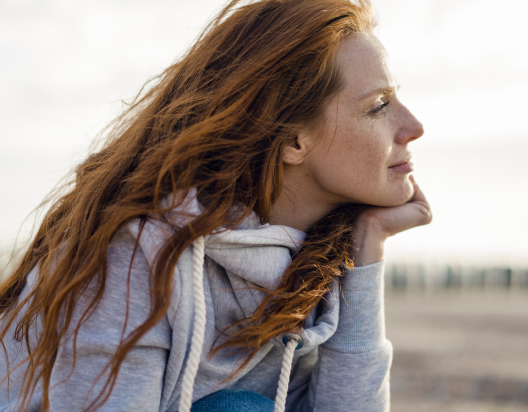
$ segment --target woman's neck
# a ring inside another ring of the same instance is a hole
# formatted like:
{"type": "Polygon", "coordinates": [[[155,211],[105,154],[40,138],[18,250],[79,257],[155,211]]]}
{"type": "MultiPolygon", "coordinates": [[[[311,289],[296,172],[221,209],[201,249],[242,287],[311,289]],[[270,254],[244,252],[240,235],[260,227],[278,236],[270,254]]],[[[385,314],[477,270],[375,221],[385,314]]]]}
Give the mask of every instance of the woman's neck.
{"type": "Polygon", "coordinates": [[[318,196],[308,182],[295,173],[289,174],[285,173],[283,189],[278,199],[271,209],[271,224],[284,225],[305,232],[316,222],[332,210],[339,205],[330,202],[322,196],[318,196]]]}

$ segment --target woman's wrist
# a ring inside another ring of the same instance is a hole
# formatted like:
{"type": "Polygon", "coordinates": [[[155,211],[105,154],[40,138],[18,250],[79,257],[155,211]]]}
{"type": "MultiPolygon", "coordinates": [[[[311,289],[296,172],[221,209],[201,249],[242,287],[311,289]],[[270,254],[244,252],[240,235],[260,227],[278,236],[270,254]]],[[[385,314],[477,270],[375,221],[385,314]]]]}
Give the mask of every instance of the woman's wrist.
{"type": "Polygon", "coordinates": [[[353,257],[354,265],[357,267],[369,265],[383,260],[384,254],[384,243],[388,236],[383,230],[378,220],[374,218],[370,219],[364,219],[358,220],[353,242],[354,250],[353,257]]]}

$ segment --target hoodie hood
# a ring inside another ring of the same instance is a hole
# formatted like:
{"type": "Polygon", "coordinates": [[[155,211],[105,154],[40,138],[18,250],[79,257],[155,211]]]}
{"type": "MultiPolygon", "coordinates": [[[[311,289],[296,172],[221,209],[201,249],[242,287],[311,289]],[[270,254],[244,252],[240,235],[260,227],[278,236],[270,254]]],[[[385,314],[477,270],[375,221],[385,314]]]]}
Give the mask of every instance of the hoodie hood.
{"type": "MultiPolygon", "coordinates": [[[[245,316],[250,316],[258,306],[266,294],[256,288],[261,287],[272,290],[276,288],[284,272],[292,261],[292,257],[300,248],[306,237],[305,233],[293,228],[281,225],[260,224],[256,215],[253,211],[237,228],[231,230],[219,229],[205,237],[205,255],[224,269],[228,276],[234,294],[245,316]]],[[[304,344],[295,352],[301,355],[307,353],[330,338],[337,328],[339,311],[338,285],[334,283],[333,292],[327,295],[307,318],[302,332],[298,334],[304,344]]],[[[175,230],[168,225],[158,220],[149,220],[143,229],[140,243],[151,265],[166,240],[175,230]]],[[[169,222],[176,226],[186,225],[202,213],[204,209],[196,198],[196,190],[191,190],[181,206],[172,210],[169,216],[169,222]]],[[[273,340],[273,344],[283,350],[285,346],[281,335],[273,340]]],[[[132,231],[137,236],[139,227],[133,224],[132,231]]],[[[171,204],[172,198],[166,198],[163,205],[171,204]]]]}
{"type": "MultiPolygon", "coordinates": [[[[239,302],[246,316],[250,316],[267,294],[253,287],[257,286],[272,290],[277,287],[283,274],[291,263],[293,255],[299,250],[306,237],[304,233],[290,227],[279,225],[259,225],[256,215],[251,214],[238,229],[212,235],[205,241],[205,254],[224,268],[229,275],[239,302]]],[[[321,303],[317,311],[313,311],[306,320],[303,331],[299,335],[303,343],[301,348],[296,351],[301,355],[310,351],[333,335],[337,327],[339,308],[339,297],[336,292],[327,296],[321,303]]],[[[280,348],[284,349],[283,337],[279,336],[272,342],[280,348]]],[[[334,292],[339,289],[334,287],[334,292]]]]}

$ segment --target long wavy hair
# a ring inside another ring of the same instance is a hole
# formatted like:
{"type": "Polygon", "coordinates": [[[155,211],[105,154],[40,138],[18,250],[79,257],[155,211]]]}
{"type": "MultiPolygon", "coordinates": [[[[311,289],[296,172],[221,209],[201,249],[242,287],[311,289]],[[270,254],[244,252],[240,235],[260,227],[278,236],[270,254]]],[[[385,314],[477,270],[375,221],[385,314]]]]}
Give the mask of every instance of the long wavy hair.
{"type": "MultiPolygon", "coordinates": [[[[371,3],[367,0],[264,0],[252,2],[233,0],[218,15],[184,56],[160,75],[155,85],[149,86],[115,122],[103,147],[78,166],[65,192],[55,198],[27,250],[13,272],[0,286],[0,315],[4,324],[0,337],[4,338],[9,327],[15,322],[15,339],[28,347],[29,356],[21,393],[21,410],[28,402],[40,381],[42,393],[42,411],[49,410],[50,379],[59,346],[69,330],[77,333],[103,296],[107,279],[107,249],[116,232],[129,221],[160,218],[179,205],[192,188],[205,207],[203,213],[186,226],[178,228],[162,248],[150,270],[150,312],[146,321],[122,340],[107,367],[108,377],[103,390],[87,409],[96,410],[109,398],[123,360],[142,336],[163,319],[169,309],[173,271],[181,254],[198,237],[220,228],[233,228],[254,211],[262,223],[269,222],[271,210],[283,187],[282,149],[298,135],[301,127],[320,124],[327,102],[343,88],[343,78],[337,59],[340,40],[346,36],[371,30],[374,24],[371,3]],[[95,292],[77,324],[72,321],[77,302],[89,285],[95,292]],[[34,286],[25,299],[20,298],[29,273],[37,264],[38,270],[34,286]],[[40,334],[30,343],[31,331],[38,321],[40,334]],[[172,194],[177,194],[169,206],[162,201],[172,194]],[[233,213],[233,205],[244,205],[233,213]]],[[[350,246],[356,213],[354,205],[342,205],[313,225],[307,232],[307,239],[293,259],[276,290],[271,291],[252,315],[231,331],[227,341],[214,350],[226,347],[241,351],[246,355],[242,368],[265,343],[277,335],[300,330],[307,316],[330,289],[333,280],[343,274],[343,262],[351,265],[350,246]]]]}

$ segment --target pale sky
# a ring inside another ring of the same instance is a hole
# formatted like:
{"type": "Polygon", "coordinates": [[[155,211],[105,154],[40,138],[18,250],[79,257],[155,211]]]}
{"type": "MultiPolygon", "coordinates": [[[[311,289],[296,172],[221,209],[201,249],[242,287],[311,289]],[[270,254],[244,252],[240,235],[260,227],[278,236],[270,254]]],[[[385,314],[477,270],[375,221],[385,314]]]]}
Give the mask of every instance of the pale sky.
{"type": "MultiPolygon", "coordinates": [[[[435,218],[430,226],[412,230],[389,240],[387,248],[388,260],[461,261],[528,264],[528,219],[525,215],[528,203],[525,180],[528,176],[528,128],[525,99],[528,94],[528,26],[524,21],[528,13],[528,2],[519,0],[373,0],[379,14],[379,26],[376,31],[389,52],[394,70],[401,86],[400,97],[425,125],[426,134],[411,145],[416,178],[431,202],[435,218]]],[[[88,146],[97,133],[121,108],[121,99],[130,100],[146,80],[162,71],[188,47],[203,26],[224,2],[218,1],[146,0],[0,0],[0,248],[11,245],[24,219],[60,178],[85,156],[88,146]]]]}

